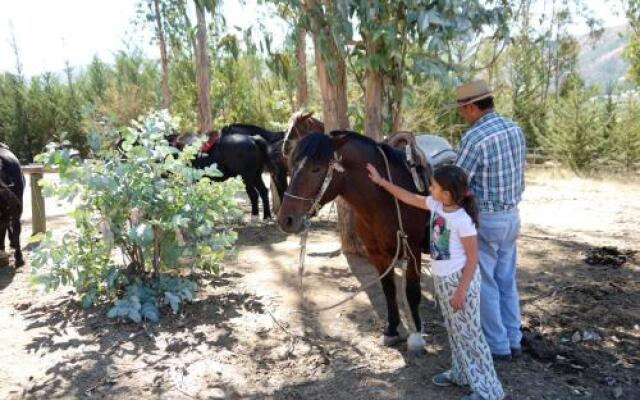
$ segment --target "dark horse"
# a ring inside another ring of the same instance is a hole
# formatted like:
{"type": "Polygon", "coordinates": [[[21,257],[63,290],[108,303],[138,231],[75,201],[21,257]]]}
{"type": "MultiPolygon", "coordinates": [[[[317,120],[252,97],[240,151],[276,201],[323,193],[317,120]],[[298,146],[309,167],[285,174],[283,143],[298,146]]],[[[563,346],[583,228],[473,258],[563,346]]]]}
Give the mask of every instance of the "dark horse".
{"type": "MultiPolygon", "coordinates": [[[[245,186],[246,192],[251,202],[252,216],[257,217],[259,213],[258,197],[262,200],[264,219],[271,219],[271,210],[269,206],[269,192],[262,179],[262,173],[266,168],[271,174],[273,179],[277,182],[278,167],[270,159],[270,145],[266,133],[278,134],[261,128],[248,125],[232,125],[223,128],[219,141],[212,149],[206,152],[200,152],[193,161],[193,167],[198,168],[205,168],[214,164],[223,176],[211,177],[213,181],[220,182],[236,176],[240,176],[245,186]]],[[[277,184],[278,191],[283,194],[286,187],[286,175],[284,183],[277,184]]],[[[186,143],[190,144],[192,140],[188,138],[186,143]]]]}
{"type": "Polygon", "coordinates": [[[266,141],[267,145],[267,168],[269,171],[276,189],[278,197],[281,201],[282,197],[287,186],[287,165],[282,151],[285,132],[278,131],[274,132],[251,124],[233,124],[223,127],[221,131],[222,136],[233,134],[238,134],[253,137],[260,137],[266,141]]]}
{"type": "Polygon", "coordinates": [[[0,143],[0,251],[5,251],[5,236],[8,230],[10,247],[15,250],[14,256],[16,267],[24,265],[24,261],[20,245],[21,223],[20,219],[22,214],[23,204],[23,196],[25,185],[25,181],[19,161],[6,145],[0,143]]]}
{"type": "MultiPolygon", "coordinates": [[[[413,180],[400,152],[356,133],[345,131],[335,131],[330,134],[312,133],[300,140],[289,159],[292,175],[291,181],[278,215],[278,222],[283,230],[289,233],[298,233],[304,229],[306,219],[312,216],[311,204],[321,195],[320,206],[340,196],[352,207],[356,216],[355,225],[356,231],[364,243],[369,261],[374,265],[381,276],[395,256],[398,245],[397,235],[399,226],[395,202],[391,195],[370,181],[365,165],[370,162],[385,176],[387,170],[380,149],[384,152],[389,162],[391,175],[395,184],[417,193],[413,180]],[[328,182],[327,190],[321,194],[321,187],[328,182]]],[[[424,228],[428,216],[427,212],[400,203],[400,212],[409,247],[414,257],[409,257],[406,272],[406,297],[416,331],[420,330],[421,324],[418,308],[421,299],[420,280],[421,243],[425,232],[424,228]]],[[[384,331],[384,343],[390,345],[399,341],[398,327],[400,320],[393,274],[389,273],[381,281],[387,305],[388,324],[384,331]]],[[[408,342],[410,351],[418,351],[424,344],[420,336],[412,334],[408,342]]]]}

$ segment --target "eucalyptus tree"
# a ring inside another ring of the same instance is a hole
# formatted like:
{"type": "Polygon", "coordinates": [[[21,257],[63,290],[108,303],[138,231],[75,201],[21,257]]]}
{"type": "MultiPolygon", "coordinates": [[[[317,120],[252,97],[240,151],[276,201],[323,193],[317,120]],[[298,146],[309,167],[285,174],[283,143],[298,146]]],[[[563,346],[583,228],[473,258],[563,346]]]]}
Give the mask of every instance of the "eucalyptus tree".
{"type": "Polygon", "coordinates": [[[640,0],[623,0],[627,2],[625,11],[629,25],[630,31],[630,37],[628,45],[625,51],[625,59],[629,62],[630,66],[629,75],[636,85],[640,85],[640,0]]]}
{"type": "MultiPolygon", "coordinates": [[[[383,139],[384,103],[385,93],[389,104],[387,116],[392,122],[393,129],[398,129],[401,124],[401,108],[405,88],[412,73],[419,72],[430,75],[446,75],[453,60],[451,56],[451,46],[454,41],[471,40],[487,25],[493,24],[500,27],[499,33],[502,37],[506,31],[505,17],[508,9],[506,2],[449,0],[404,0],[400,1],[382,0],[273,0],[274,3],[287,5],[297,12],[313,39],[316,68],[323,102],[323,112],[326,131],[349,128],[347,113],[347,61],[351,61],[352,70],[363,90],[365,98],[365,134],[377,140],[383,139]]],[[[341,213],[341,223],[346,225],[341,231],[344,251],[352,250],[357,246],[346,245],[354,236],[350,227],[348,213],[341,213]]]]}

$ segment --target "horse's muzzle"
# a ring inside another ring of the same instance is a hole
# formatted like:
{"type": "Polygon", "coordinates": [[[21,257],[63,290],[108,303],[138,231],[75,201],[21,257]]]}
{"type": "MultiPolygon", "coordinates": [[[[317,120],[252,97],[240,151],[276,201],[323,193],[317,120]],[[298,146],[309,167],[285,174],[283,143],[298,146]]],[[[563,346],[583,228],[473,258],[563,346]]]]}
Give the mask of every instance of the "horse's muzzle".
{"type": "Polygon", "coordinates": [[[298,216],[287,214],[280,213],[278,216],[278,223],[280,227],[284,232],[294,234],[300,233],[304,229],[305,225],[305,220],[304,215],[298,216]]]}

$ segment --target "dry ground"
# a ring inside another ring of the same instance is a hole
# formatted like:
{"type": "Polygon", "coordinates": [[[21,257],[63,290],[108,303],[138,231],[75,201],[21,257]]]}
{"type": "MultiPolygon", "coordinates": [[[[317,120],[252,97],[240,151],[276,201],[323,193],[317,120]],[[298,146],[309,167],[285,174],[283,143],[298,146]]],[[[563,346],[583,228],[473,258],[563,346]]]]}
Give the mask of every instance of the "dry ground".
{"type": "MultiPolygon", "coordinates": [[[[317,314],[313,308],[333,303],[375,277],[365,260],[341,255],[331,216],[328,212],[315,223],[309,240],[305,292],[309,304],[301,303],[296,274],[299,238],[281,233],[274,224],[240,227],[239,256],[225,265],[221,277],[202,277],[199,298],[178,317],[164,317],[159,325],[141,326],[107,320],[105,307],[83,312],[73,300],[73,294],[65,290],[45,295],[29,284],[29,265],[15,272],[10,268],[0,269],[0,399],[104,398],[129,399],[247,398],[252,399],[457,399],[466,393],[462,389],[432,387],[430,377],[448,366],[447,338],[438,310],[434,307],[431,278],[424,275],[422,313],[427,334],[427,354],[420,358],[407,358],[404,347],[386,348],[379,342],[385,318],[384,298],[378,286],[337,309],[317,314]]],[[[537,173],[530,175],[522,207],[523,233],[520,242],[519,280],[527,341],[525,356],[512,363],[497,363],[497,370],[511,399],[640,399],[640,269],[637,258],[619,267],[586,265],[583,252],[595,246],[616,246],[621,249],[638,250],[640,211],[640,185],[537,173]]],[[[48,203],[49,228],[58,231],[70,228],[65,206],[48,203]]],[[[27,212],[24,236],[29,237],[30,224],[27,212]]]]}

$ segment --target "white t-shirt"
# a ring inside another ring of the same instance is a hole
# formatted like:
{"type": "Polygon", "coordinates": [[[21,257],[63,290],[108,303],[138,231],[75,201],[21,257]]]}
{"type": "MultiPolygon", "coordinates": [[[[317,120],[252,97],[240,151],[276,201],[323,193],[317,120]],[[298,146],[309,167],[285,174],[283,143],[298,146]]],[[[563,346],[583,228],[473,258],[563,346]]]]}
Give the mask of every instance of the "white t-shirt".
{"type": "Polygon", "coordinates": [[[442,203],[433,199],[432,196],[427,196],[426,201],[427,207],[431,210],[430,227],[430,253],[432,261],[432,270],[435,275],[442,276],[446,276],[456,272],[462,269],[466,262],[466,255],[462,244],[460,238],[478,235],[475,226],[471,218],[464,209],[459,209],[453,212],[444,212],[442,203]]]}

